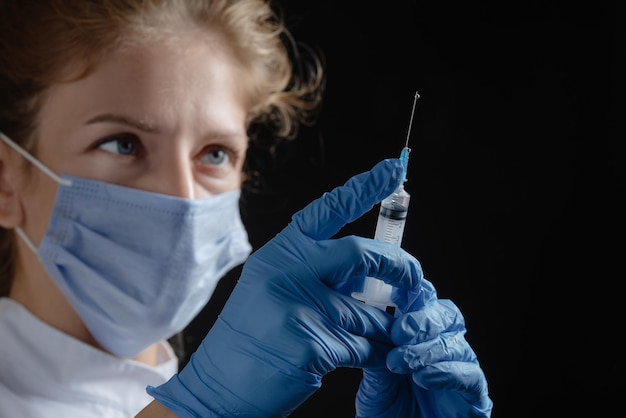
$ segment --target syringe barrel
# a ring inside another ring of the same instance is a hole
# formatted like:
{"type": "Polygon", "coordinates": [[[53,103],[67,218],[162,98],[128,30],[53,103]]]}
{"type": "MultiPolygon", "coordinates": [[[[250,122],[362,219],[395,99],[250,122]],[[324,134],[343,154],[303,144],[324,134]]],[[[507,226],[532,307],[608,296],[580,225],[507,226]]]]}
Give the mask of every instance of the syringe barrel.
{"type": "Polygon", "coordinates": [[[376,228],[374,238],[381,241],[392,243],[397,245],[401,245],[408,209],[410,196],[401,185],[393,194],[386,198],[381,203],[376,228]]]}
{"type": "MultiPolygon", "coordinates": [[[[394,193],[386,198],[381,203],[374,238],[378,240],[391,243],[400,246],[402,239],[408,211],[410,196],[401,185],[394,193]]],[[[352,294],[353,297],[363,302],[391,313],[395,309],[395,305],[391,300],[392,286],[379,279],[372,277],[366,277],[364,283],[363,290],[352,294]]]]}

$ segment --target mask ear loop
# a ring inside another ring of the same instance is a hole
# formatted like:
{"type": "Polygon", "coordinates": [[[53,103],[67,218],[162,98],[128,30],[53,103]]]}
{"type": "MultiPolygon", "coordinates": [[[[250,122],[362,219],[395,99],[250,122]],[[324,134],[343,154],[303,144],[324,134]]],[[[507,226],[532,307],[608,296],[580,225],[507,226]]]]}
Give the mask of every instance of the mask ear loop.
{"type": "MultiPolygon", "coordinates": [[[[59,184],[65,186],[71,186],[73,182],[69,179],[66,179],[59,176],[30,154],[0,131],[0,137],[3,141],[27,160],[59,184]]],[[[37,247],[32,242],[21,228],[19,227],[15,228],[16,232],[26,245],[33,253],[38,254],[37,247]]]]}
{"type": "Polygon", "coordinates": [[[38,254],[38,252],[37,248],[31,241],[25,233],[20,227],[16,227],[15,230],[16,232],[26,245],[34,254],[38,254]]]}
{"type": "Polygon", "coordinates": [[[0,136],[4,141],[8,145],[12,148],[27,160],[34,165],[51,178],[61,185],[66,186],[71,186],[73,182],[69,179],[66,179],[61,177],[56,174],[37,159],[30,154],[21,147],[16,143],[0,131],[0,136]]]}

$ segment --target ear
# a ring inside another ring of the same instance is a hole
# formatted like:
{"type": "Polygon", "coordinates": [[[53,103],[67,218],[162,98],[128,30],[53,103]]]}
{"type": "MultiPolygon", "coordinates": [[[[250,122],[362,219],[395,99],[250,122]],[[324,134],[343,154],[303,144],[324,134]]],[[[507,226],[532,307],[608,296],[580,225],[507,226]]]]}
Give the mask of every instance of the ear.
{"type": "Polygon", "coordinates": [[[20,177],[19,174],[20,166],[13,150],[1,140],[0,142],[0,226],[9,229],[15,228],[21,224],[22,220],[22,214],[17,185],[17,181],[20,177]]]}

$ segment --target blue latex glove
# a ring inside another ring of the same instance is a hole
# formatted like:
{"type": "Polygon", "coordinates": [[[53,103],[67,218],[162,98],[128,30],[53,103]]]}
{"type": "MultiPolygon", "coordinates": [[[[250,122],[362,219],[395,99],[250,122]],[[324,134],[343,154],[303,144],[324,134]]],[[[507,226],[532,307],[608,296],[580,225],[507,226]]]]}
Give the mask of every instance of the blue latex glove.
{"type": "Polygon", "coordinates": [[[387,368],[366,368],[357,395],[357,417],[406,417],[441,418],[490,417],[493,404],[488,395],[487,381],[474,352],[464,337],[466,331],[464,318],[456,305],[449,300],[438,299],[434,287],[424,278],[418,288],[409,290],[394,290],[393,298],[399,309],[399,315],[391,329],[392,340],[397,347],[390,351],[387,358],[387,368]]]}
{"type": "Polygon", "coordinates": [[[389,334],[394,318],[382,311],[366,305],[333,289],[349,281],[369,276],[380,277],[401,287],[412,288],[418,286],[422,276],[421,267],[416,259],[397,246],[370,239],[352,236],[330,240],[345,224],[353,221],[395,190],[401,181],[402,166],[398,158],[380,162],[370,171],[354,177],[343,186],[323,195],[294,216],[287,227],[246,261],[240,278],[217,321],[183,370],[158,388],[149,387],[148,392],[180,417],[246,416],[251,417],[284,417],[291,413],[320,387],[323,376],[338,367],[384,367],[387,353],[393,346],[389,334]]]}

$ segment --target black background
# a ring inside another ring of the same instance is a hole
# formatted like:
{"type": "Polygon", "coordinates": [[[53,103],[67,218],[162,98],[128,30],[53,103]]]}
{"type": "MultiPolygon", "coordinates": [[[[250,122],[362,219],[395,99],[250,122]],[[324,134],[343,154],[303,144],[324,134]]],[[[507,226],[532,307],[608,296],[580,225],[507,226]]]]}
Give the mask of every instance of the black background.
{"type": "MultiPolygon", "coordinates": [[[[526,416],[610,416],[614,407],[620,408],[624,365],[622,301],[625,174],[621,104],[624,91],[624,7],[616,2],[525,1],[521,2],[447,2],[427,1],[383,2],[302,0],[281,2],[293,37],[323,52],[326,61],[327,89],[318,125],[303,129],[298,140],[285,147],[266,174],[268,193],[248,195],[242,209],[253,246],[257,248],[286,226],[291,214],[322,194],[386,157],[397,157],[405,142],[414,92],[420,92],[410,139],[411,154],[406,188],[412,198],[402,246],[420,260],[427,278],[435,284],[440,298],[451,298],[465,314],[469,339],[488,378],[494,418],[526,416]]],[[[340,369],[326,376],[322,388],[293,415],[297,417],[354,416],[354,399],[360,375],[358,370],[340,369]]],[[[188,330],[188,340],[193,347],[210,327],[237,277],[237,269],[222,280],[213,299],[188,330]]],[[[374,211],[344,229],[343,234],[373,235],[374,211]]]]}

